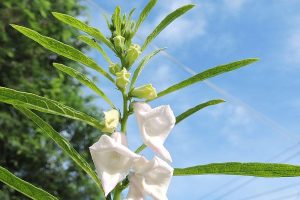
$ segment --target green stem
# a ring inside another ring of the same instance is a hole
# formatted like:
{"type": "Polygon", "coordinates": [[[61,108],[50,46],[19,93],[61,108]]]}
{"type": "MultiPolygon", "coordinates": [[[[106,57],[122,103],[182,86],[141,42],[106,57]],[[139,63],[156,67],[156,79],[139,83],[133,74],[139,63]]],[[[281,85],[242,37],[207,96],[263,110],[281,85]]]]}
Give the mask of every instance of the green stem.
{"type": "Polygon", "coordinates": [[[121,121],[121,132],[125,134],[126,134],[126,128],[128,117],[128,97],[126,93],[124,92],[122,92],[123,100],[123,115],[121,121]]]}
{"type": "Polygon", "coordinates": [[[120,200],[121,198],[121,194],[122,190],[120,188],[120,184],[118,184],[115,189],[114,192],[114,196],[113,200],[120,200]]]}

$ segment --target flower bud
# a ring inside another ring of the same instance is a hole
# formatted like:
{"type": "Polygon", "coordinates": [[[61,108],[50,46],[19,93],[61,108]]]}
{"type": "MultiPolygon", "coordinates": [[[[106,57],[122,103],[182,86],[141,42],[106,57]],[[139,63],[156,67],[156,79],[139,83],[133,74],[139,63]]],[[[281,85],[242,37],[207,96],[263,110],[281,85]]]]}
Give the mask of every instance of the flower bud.
{"type": "Polygon", "coordinates": [[[128,48],[127,53],[125,59],[129,67],[132,65],[141,53],[141,49],[139,45],[135,44],[133,44],[128,48]]]}
{"type": "Polygon", "coordinates": [[[101,130],[104,132],[112,133],[116,128],[119,122],[119,112],[117,110],[113,109],[112,110],[105,112],[104,113],[104,120],[105,118],[104,125],[105,127],[101,130]]]}
{"type": "Polygon", "coordinates": [[[150,100],[155,98],[156,97],[157,97],[156,89],[151,85],[153,84],[146,84],[148,85],[144,85],[136,88],[132,90],[130,94],[132,95],[130,96],[136,97],[142,99],[150,100]]]}
{"type": "Polygon", "coordinates": [[[116,85],[119,87],[117,88],[124,89],[130,81],[129,78],[131,74],[125,69],[127,68],[123,68],[121,71],[116,73],[116,85]]]}
{"type": "Polygon", "coordinates": [[[119,64],[115,63],[111,63],[109,67],[109,72],[114,75],[116,75],[116,73],[121,71],[121,68],[119,64]]]}
{"type": "Polygon", "coordinates": [[[118,52],[123,52],[121,51],[125,48],[124,47],[125,38],[119,35],[118,35],[113,38],[114,44],[115,47],[118,52]]]}

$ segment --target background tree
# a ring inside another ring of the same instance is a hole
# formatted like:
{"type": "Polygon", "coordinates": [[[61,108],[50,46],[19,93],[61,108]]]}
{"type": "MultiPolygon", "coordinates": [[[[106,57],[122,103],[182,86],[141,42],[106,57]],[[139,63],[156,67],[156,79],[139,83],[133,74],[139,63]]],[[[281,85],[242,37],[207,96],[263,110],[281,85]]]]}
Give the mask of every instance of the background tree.
{"type": "MultiPolygon", "coordinates": [[[[85,46],[76,39],[78,31],[64,25],[53,18],[50,11],[64,12],[74,16],[81,14],[84,8],[79,4],[78,0],[21,0],[6,0],[0,2],[0,85],[28,92],[33,92],[39,95],[58,100],[77,109],[97,116],[101,113],[91,113],[94,108],[89,104],[91,97],[82,97],[80,85],[71,78],[60,73],[51,66],[53,62],[70,64],[69,60],[59,57],[23,36],[8,25],[12,23],[30,27],[43,34],[64,42],[82,50],[85,46]]],[[[97,199],[97,190],[86,175],[76,168],[73,164],[51,141],[46,139],[32,123],[10,106],[0,103],[0,165],[8,169],[20,177],[38,186],[63,199],[97,199]]],[[[51,115],[40,115],[56,129],[66,136],[80,153],[87,152],[88,146],[100,135],[94,129],[82,123],[51,115]]],[[[27,198],[0,183],[0,199],[7,199],[14,200],[27,198]]],[[[84,156],[90,160],[89,154],[84,156]]]]}

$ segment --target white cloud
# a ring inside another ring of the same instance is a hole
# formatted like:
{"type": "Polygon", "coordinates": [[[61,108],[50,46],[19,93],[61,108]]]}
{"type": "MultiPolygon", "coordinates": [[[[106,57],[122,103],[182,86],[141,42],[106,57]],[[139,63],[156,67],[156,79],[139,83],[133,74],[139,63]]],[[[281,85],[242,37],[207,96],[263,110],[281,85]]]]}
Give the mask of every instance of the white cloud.
{"type": "Polygon", "coordinates": [[[234,145],[240,145],[244,138],[247,133],[251,132],[251,128],[254,124],[253,125],[254,122],[249,112],[243,107],[238,105],[228,104],[227,105],[223,105],[218,107],[218,109],[215,109],[207,112],[215,119],[221,119],[219,118],[225,119],[222,124],[223,124],[221,131],[220,131],[227,141],[234,145]]]}
{"type": "Polygon", "coordinates": [[[227,9],[227,11],[231,13],[235,13],[241,10],[245,4],[246,2],[246,0],[223,0],[223,4],[225,9],[227,9]]]}
{"type": "Polygon", "coordinates": [[[286,59],[288,63],[300,63],[300,27],[299,30],[297,30],[289,35],[291,36],[289,38],[288,36],[287,42],[286,59]]]}
{"type": "MultiPolygon", "coordinates": [[[[173,45],[179,46],[201,36],[205,34],[205,30],[206,22],[203,13],[199,11],[197,7],[192,9],[192,10],[188,12],[189,16],[188,17],[184,15],[177,19],[164,30],[163,33],[158,36],[159,43],[163,42],[163,44],[168,46],[170,45],[175,46],[173,45]]],[[[186,4],[193,3],[190,1],[164,1],[158,4],[160,12],[153,21],[144,24],[140,31],[141,35],[144,36],[148,35],[163,19],[167,14],[182,6],[186,4]]]]}

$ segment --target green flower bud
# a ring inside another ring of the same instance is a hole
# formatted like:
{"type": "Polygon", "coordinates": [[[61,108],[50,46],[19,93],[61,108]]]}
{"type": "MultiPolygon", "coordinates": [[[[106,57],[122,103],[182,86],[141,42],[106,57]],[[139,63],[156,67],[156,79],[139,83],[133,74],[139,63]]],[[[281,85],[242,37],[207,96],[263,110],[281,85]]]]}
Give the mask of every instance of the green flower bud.
{"type": "Polygon", "coordinates": [[[123,52],[121,51],[125,48],[124,47],[125,38],[119,35],[118,35],[113,38],[114,44],[115,47],[118,52],[123,52]]]}
{"type": "Polygon", "coordinates": [[[146,84],[148,85],[144,85],[133,89],[130,94],[132,95],[130,96],[136,97],[142,99],[150,100],[156,98],[157,96],[156,89],[151,85],[153,84],[146,84]]]}
{"type": "Polygon", "coordinates": [[[133,44],[128,48],[127,53],[125,59],[128,65],[129,68],[135,61],[141,53],[141,49],[139,45],[135,44],[133,44]]]}
{"type": "Polygon", "coordinates": [[[116,75],[116,73],[121,71],[121,68],[119,64],[115,63],[111,63],[109,67],[109,72],[114,75],[116,75]]]}
{"type": "Polygon", "coordinates": [[[112,110],[105,112],[104,113],[104,117],[105,119],[104,124],[104,128],[101,130],[104,132],[110,133],[114,132],[114,131],[116,128],[119,122],[119,117],[120,119],[119,112],[117,110],[113,109],[112,110]]]}
{"type": "Polygon", "coordinates": [[[124,89],[130,81],[129,79],[131,74],[125,69],[127,68],[123,68],[121,71],[116,73],[116,85],[119,87],[117,88],[124,89]]]}

